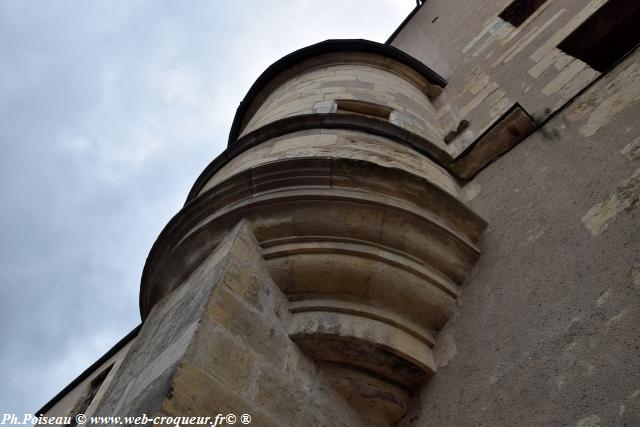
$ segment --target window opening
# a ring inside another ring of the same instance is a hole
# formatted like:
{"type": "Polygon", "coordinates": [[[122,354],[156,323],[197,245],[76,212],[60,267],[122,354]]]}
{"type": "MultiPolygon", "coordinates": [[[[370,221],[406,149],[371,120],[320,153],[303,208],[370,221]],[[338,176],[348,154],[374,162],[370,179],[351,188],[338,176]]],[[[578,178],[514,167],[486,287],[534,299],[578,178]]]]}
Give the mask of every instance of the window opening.
{"type": "Polygon", "coordinates": [[[79,414],[84,414],[95,397],[98,391],[102,385],[108,374],[113,366],[113,364],[105,369],[99,374],[91,381],[89,391],[85,397],[79,403],[74,410],[72,414],[72,421],[69,427],[73,427],[77,426],[76,416],[79,414]]]}
{"type": "Polygon", "coordinates": [[[586,20],[559,44],[558,48],[568,54],[583,61],[597,71],[603,72],[607,70],[640,44],[640,0],[609,0],[586,20]]]}
{"type": "Polygon", "coordinates": [[[523,23],[541,6],[547,1],[545,0],[515,0],[505,8],[498,16],[505,21],[509,22],[516,27],[518,27],[523,23]]]}

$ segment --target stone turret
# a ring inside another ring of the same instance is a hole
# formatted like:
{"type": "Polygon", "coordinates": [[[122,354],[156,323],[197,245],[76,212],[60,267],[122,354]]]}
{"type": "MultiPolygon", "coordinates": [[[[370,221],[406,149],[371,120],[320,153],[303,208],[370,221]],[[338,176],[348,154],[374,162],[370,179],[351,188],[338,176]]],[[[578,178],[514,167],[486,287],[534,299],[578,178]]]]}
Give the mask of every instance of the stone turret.
{"type": "Polygon", "coordinates": [[[456,180],[438,161],[445,144],[431,99],[440,93],[445,82],[426,67],[392,47],[361,40],[323,42],[291,54],[270,67],[253,86],[237,111],[227,150],[207,167],[195,184],[182,211],[163,230],[148,258],[141,290],[141,315],[146,319],[156,304],[190,278],[240,221],[256,241],[270,277],[286,298],[289,315],[285,325],[288,336],[319,366],[334,388],[371,424],[392,425],[404,414],[408,395],[436,371],[433,350],[437,333],[452,315],[460,284],[480,253],[475,245],[486,223],[465,204],[456,180]]]}

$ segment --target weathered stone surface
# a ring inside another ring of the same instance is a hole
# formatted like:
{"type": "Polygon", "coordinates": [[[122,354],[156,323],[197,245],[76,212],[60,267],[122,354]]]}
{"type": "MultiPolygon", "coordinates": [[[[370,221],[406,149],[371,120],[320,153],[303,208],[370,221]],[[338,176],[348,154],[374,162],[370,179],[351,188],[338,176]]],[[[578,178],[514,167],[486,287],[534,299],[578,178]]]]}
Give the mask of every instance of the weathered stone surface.
{"type": "Polygon", "coordinates": [[[253,352],[248,352],[246,348],[235,343],[233,339],[226,336],[220,331],[201,325],[202,333],[197,332],[190,346],[190,352],[186,356],[189,366],[196,367],[219,380],[237,393],[241,394],[247,391],[250,385],[255,363],[253,352]]]}
{"type": "MultiPolygon", "coordinates": [[[[217,291],[207,314],[207,322],[213,325],[218,325],[223,327],[231,334],[241,340],[252,353],[256,353],[268,359],[272,364],[283,366],[284,362],[285,349],[282,343],[286,336],[280,331],[276,331],[269,323],[255,322],[259,314],[249,310],[239,301],[224,291],[217,291]]],[[[241,274],[247,274],[244,270],[241,274]]]]}
{"type": "Polygon", "coordinates": [[[187,416],[213,416],[220,414],[250,415],[254,425],[274,426],[321,425],[364,426],[342,399],[322,377],[318,377],[317,371],[290,339],[287,332],[288,311],[286,298],[271,279],[259,245],[246,222],[240,222],[218,245],[214,251],[186,282],[156,304],[146,321],[134,349],[139,354],[134,358],[125,360],[115,387],[110,390],[101,408],[101,414],[187,416]],[[148,353],[150,346],[157,354],[148,353]],[[180,329],[187,320],[192,321],[180,329]]]}
{"type": "Polygon", "coordinates": [[[277,371],[272,371],[265,369],[257,379],[257,389],[256,400],[270,413],[274,414],[281,424],[293,426],[300,425],[331,425],[349,427],[355,422],[358,426],[360,423],[352,418],[345,416],[345,409],[341,407],[344,403],[334,400],[323,398],[323,395],[336,398],[337,394],[329,387],[322,389],[322,393],[315,393],[305,390],[305,385],[300,383],[296,377],[290,378],[277,371]]]}
{"type": "Polygon", "coordinates": [[[337,63],[328,62],[324,66],[305,70],[305,64],[299,64],[300,74],[288,77],[286,81],[264,96],[264,100],[255,100],[256,104],[262,101],[247,122],[243,130],[245,134],[275,120],[300,114],[333,112],[330,106],[324,106],[323,102],[347,99],[369,102],[397,111],[400,115],[393,115],[394,121],[402,127],[420,135],[444,147],[440,123],[428,96],[416,82],[408,78],[406,74],[389,71],[390,60],[382,67],[374,65],[377,60],[375,55],[346,53],[337,63]],[[345,64],[350,55],[353,62],[345,64]]]}
{"type": "Polygon", "coordinates": [[[488,164],[506,152],[529,135],[535,129],[536,125],[532,119],[520,106],[516,106],[498,121],[483,135],[471,146],[456,159],[452,166],[452,171],[459,177],[463,179],[471,179],[488,164]]]}
{"type": "Polygon", "coordinates": [[[202,189],[200,194],[223,181],[232,175],[253,167],[275,161],[292,158],[325,157],[353,159],[365,161],[389,168],[399,169],[422,177],[456,197],[459,197],[459,187],[456,181],[441,167],[434,162],[411,149],[385,138],[351,130],[318,130],[297,132],[267,141],[253,148],[242,153],[227,163],[222,170],[218,171],[202,189]]]}
{"type": "MultiPolygon", "coordinates": [[[[331,376],[339,370],[326,370],[325,388],[327,379],[341,392],[333,397],[352,404],[348,410],[379,407],[380,414],[358,414],[369,425],[375,419],[383,425],[391,425],[403,415],[409,394],[437,370],[432,351],[435,336],[453,313],[460,285],[480,253],[476,245],[486,223],[468,208],[458,183],[443,167],[408,146],[391,139],[356,130],[352,129],[314,129],[273,137],[240,152],[202,182],[199,192],[163,232],[149,259],[142,288],[143,314],[164,294],[169,294],[216,246],[230,225],[243,220],[246,231],[238,233],[233,245],[244,257],[230,257],[194,339],[193,362],[219,380],[227,382],[237,375],[234,391],[257,392],[256,399],[266,413],[291,422],[317,423],[324,418],[317,411],[331,413],[325,394],[308,394],[309,383],[301,388],[292,381],[276,380],[278,372],[288,371],[305,357],[291,350],[290,336],[306,355],[322,366],[329,364],[353,373],[347,383],[331,376]],[[228,346],[233,353],[245,347],[254,359],[216,355],[209,341],[223,336],[233,340],[228,346]],[[301,402],[308,397],[318,404],[307,410],[301,402]],[[346,303],[355,303],[358,309],[344,310],[346,303]],[[227,363],[230,371],[215,373],[227,363]],[[352,396],[345,392],[346,386],[353,387],[352,396]],[[330,302],[322,307],[313,301],[330,302]],[[276,287],[268,291],[265,282],[276,287]]],[[[407,75],[354,62],[307,69],[298,76],[292,76],[255,103],[253,116],[245,116],[245,133],[278,119],[333,108],[329,101],[354,114],[389,116],[404,127],[440,138],[438,121],[429,99],[407,75]]]]}
{"type": "Polygon", "coordinates": [[[278,418],[265,414],[261,409],[243,396],[232,389],[230,383],[224,383],[207,373],[191,365],[180,366],[171,384],[171,395],[164,400],[161,410],[161,415],[174,416],[210,416],[214,417],[218,414],[233,414],[237,416],[244,414],[249,414],[254,425],[269,427],[278,427],[284,425],[278,418]]]}
{"type": "Polygon", "coordinates": [[[396,384],[392,384],[357,370],[346,368],[340,365],[327,364],[323,366],[323,371],[330,379],[332,385],[360,415],[367,426],[384,426],[395,425],[406,412],[409,392],[396,384]]]}
{"type": "Polygon", "coordinates": [[[233,242],[232,231],[221,242],[217,250],[208,257],[189,279],[156,305],[151,312],[102,400],[95,414],[99,415],[140,416],[139,409],[143,408],[150,415],[158,411],[169,389],[175,370],[187,351],[198,325],[198,321],[204,311],[206,303],[216,283],[223,274],[225,265],[228,260],[228,251],[233,242]]]}
{"type": "Polygon", "coordinates": [[[396,382],[408,385],[414,385],[435,371],[435,365],[429,345],[410,334],[386,322],[355,314],[321,311],[296,312],[291,319],[289,329],[292,339],[300,344],[306,351],[311,351],[315,358],[335,362],[340,362],[365,367],[396,382]],[[349,355],[352,348],[357,348],[358,355],[355,359],[349,355]],[[364,347],[359,344],[364,342],[370,351],[361,351],[364,347]],[[397,368],[402,365],[407,365],[406,371],[397,368]],[[334,346],[326,345],[329,341],[335,344],[334,346]],[[387,362],[380,362],[381,359],[390,360],[387,362]]]}
{"type": "Polygon", "coordinates": [[[638,162],[627,157],[625,147],[633,143],[640,134],[637,123],[640,112],[640,96],[628,104],[617,103],[632,91],[628,70],[640,64],[639,52],[635,53],[552,120],[483,171],[472,181],[483,188],[470,203],[490,224],[482,238],[482,254],[461,293],[457,316],[446,325],[444,342],[450,351],[442,351],[440,361],[447,361],[421,391],[409,413],[406,425],[509,425],[570,426],[597,424],[604,426],[640,426],[640,370],[637,363],[640,344],[640,288],[634,286],[634,268],[640,261],[639,203],[634,204],[633,177],[637,176],[638,162]],[[595,223],[583,220],[589,212],[603,215],[605,227],[591,228],[595,223]],[[615,117],[601,115],[604,101],[620,110],[615,117]],[[588,137],[582,132],[598,127],[598,131],[588,137]]]}
{"type": "Polygon", "coordinates": [[[555,47],[580,25],[609,1],[544,2],[516,27],[499,17],[505,1],[487,0],[471,14],[460,14],[456,2],[433,0],[418,9],[393,41],[451,78],[443,91],[406,63],[368,52],[335,52],[308,57],[277,73],[241,109],[234,135],[244,134],[199,178],[184,210],[167,226],[150,254],[140,294],[144,329],[112,377],[98,409],[105,415],[250,413],[258,426],[342,425],[349,426],[436,425],[638,425],[640,410],[637,363],[640,274],[637,217],[639,190],[637,108],[640,97],[638,53],[633,53],[604,79],[519,146],[515,146],[600,74],[555,47]],[[484,239],[479,241],[486,224],[467,204],[467,200],[492,222],[484,239]],[[472,179],[475,190],[459,188],[458,178],[472,179]],[[486,253],[467,278],[481,251],[486,253]],[[469,281],[460,300],[460,284],[469,281]]]}

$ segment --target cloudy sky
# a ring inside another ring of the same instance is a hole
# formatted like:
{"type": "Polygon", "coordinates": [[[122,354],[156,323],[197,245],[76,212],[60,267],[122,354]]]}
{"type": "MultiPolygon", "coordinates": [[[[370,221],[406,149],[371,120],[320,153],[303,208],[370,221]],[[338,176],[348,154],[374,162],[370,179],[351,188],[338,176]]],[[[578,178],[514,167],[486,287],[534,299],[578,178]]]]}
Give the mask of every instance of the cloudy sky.
{"type": "Polygon", "coordinates": [[[223,150],[235,109],[251,84],[268,65],[293,50],[329,38],[365,38],[383,42],[414,7],[415,0],[246,0],[86,0],[0,0],[0,170],[2,207],[0,219],[0,413],[29,413],[35,411],[139,323],[138,300],[139,280],[147,253],[163,225],[179,210],[193,181],[208,162],[223,150]]]}

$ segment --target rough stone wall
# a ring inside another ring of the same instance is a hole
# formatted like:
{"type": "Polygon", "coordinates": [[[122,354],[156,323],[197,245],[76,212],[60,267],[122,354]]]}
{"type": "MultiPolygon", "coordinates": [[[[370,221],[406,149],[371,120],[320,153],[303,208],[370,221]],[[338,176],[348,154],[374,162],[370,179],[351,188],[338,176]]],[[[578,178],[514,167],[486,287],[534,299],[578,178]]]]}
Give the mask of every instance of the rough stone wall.
{"type": "Polygon", "coordinates": [[[428,0],[391,43],[428,65],[447,79],[448,84],[443,96],[434,101],[444,128],[452,118],[469,120],[470,126],[450,145],[453,155],[460,153],[483,133],[504,113],[517,102],[540,123],[550,116],[600,74],[583,62],[562,52],[556,46],[607,0],[547,1],[517,28],[497,16],[513,0],[475,0],[472,5],[461,7],[459,3],[446,0],[428,0]]]}
{"type": "Polygon", "coordinates": [[[473,208],[489,222],[481,243],[482,255],[465,283],[455,316],[440,334],[435,353],[440,369],[415,400],[413,412],[405,419],[405,425],[426,426],[487,426],[504,425],[559,426],[640,426],[640,210],[640,53],[635,53],[555,118],[485,170],[467,186],[473,208]]]}
{"type": "Polygon", "coordinates": [[[269,426],[329,425],[344,426],[358,426],[362,424],[324,380],[313,363],[305,357],[290,339],[286,331],[288,315],[286,298],[272,281],[265,267],[259,247],[247,225],[242,222],[229,233],[212,254],[187,281],[158,303],[146,319],[139,336],[99,409],[99,415],[119,415],[214,416],[219,413],[251,414],[252,425],[269,426]]]}

